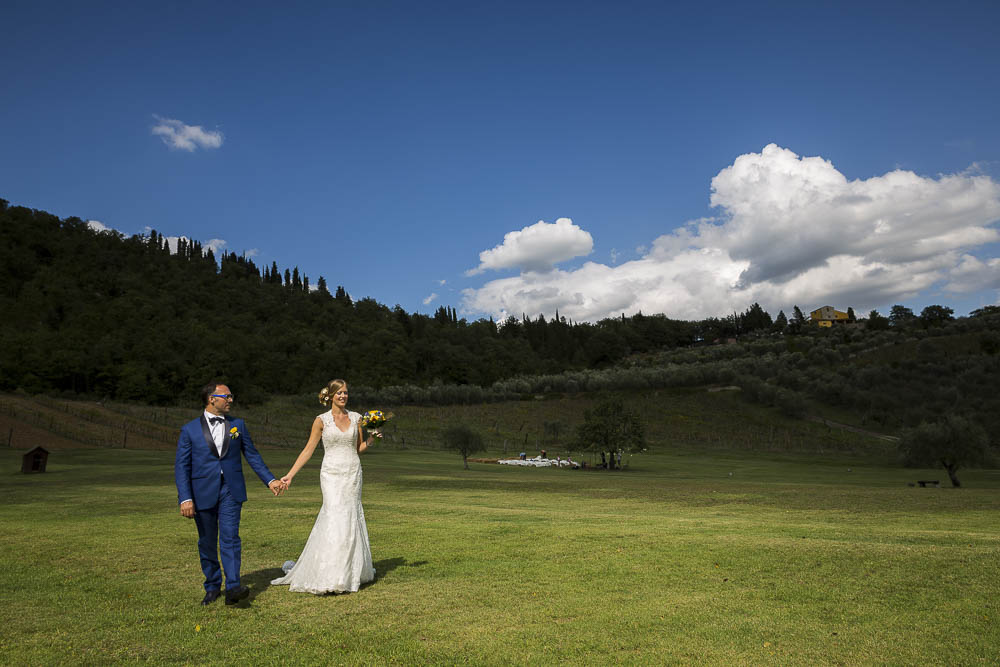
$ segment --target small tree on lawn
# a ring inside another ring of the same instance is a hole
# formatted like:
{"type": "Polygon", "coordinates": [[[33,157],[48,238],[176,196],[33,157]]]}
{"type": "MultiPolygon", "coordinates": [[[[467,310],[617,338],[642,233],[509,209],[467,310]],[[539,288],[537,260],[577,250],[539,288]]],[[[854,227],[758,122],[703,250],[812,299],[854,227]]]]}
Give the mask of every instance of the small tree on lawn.
{"type": "Polygon", "coordinates": [[[613,453],[619,449],[629,452],[646,448],[644,427],[638,413],[625,405],[620,399],[609,399],[602,402],[594,408],[584,411],[584,421],[577,429],[577,445],[581,450],[611,453],[612,458],[608,463],[608,470],[614,469],[613,453]]]}
{"type": "Polygon", "coordinates": [[[947,472],[954,487],[961,487],[960,481],[955,474],[960,467],[987,465],[992,463],[993,456],[988,437],[984,429],[964,418],[956,416],[948,416],[942,420],[932,423],[924,423],[917,427],[904,432],[900,442],[899,448],[904,464],[911,467],[942,465],[947,472]]]}
{"type": "Polygon", "coordinates": [[[442,438],[443,444],[445,448],[457,451],[462,455],[465,469],[469,469],[467,459],[469,455],[484,450],[485,446],[481,435],[474,431],[466,425],[458,425],[447,428],[443,433],[442,438]]]}

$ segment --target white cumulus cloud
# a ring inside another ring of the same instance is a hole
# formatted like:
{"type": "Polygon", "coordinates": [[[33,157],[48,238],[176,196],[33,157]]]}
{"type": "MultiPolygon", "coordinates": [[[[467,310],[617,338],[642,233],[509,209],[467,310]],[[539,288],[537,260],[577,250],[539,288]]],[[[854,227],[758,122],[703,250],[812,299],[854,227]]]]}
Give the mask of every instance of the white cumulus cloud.
{"type": "MultiPolygon", "coordinates": [[[[227,243],[224,239],[211,239],[202,243],[202,251],[205,252],[212,249],[213,254],[217,256],[220,250],[226,247],[227,243]]],[[[182,236],[162,236],[167,243],[171,253],[176,253],[178,248],[179,239],[183,239],[189,244],[193,241],[189,237],[181,235],[182,236]]],[[[247,257],[252,257],[256,255],[256,251],[251,251],[243,255],[247,257]]]]}
{"type": "Polygon", "coordinates": [[[962,256],[958,264],[949,274],[949,279],[945,287],[946,291],[954,293],[966,293],[984,289],[1000,289],[1000,258],[993,258],[986,261],[982,261],[974,256],[966,254],[962,256]]]}
{"type": "Polygon", "coordinates": [[[227,244],[226,240],[214,238],[204,242],[202,245],[205,250],[211,249],[214,255],[218,255],[220,250],[224,248],[227,244]]]}
{"type": "Polygon", "coordinates": [[[113,230],[105,225],[99,221],[95,220],[88,220],[86,224],[88,228],[99,233],[113,231],[113,230]]]}
{"type": "Polygon", "coordinates": [[[152,129],[152,134],[159,136],[164,143],[171,148],[191,152],[199,148],[207,149],[220,147],[223,142],[223,133],[216,131],[206,131],[203,127],[188,125],[178,120],[154,116],[157,122],[152,129]]]}
{"type": "Polygon", "coordinates": [[[1000,217],[997,184],[983,176],[960,174],[931,179],[906,171],[897,170],[865,180],[848,181],[830,162],[819,157],[801,158],[791,151],[771,144],[758,154],[743,155],[713,178],[711,204],[726,211],[723,225],[699,224],[699,237],[728,248],[735,259],[748,259],[752,264],[741,278],[748,283],[760,281],[784,282],[833,256],[844,254],[894,264],[917,261],[960,248],[977,246],[999,239],[1000,233],[987,226],[1000,217]]]}
{"type": "MultiPolygon", "coordinates": [[[[1000,219],[1000,184],[974,170],[931,178],[898,169],[867,179],[849,180],[823,157],[803,157],[771,143],[760,152],[740,156],[711,180],[711,203],[718,215],[695,220],[655,239],[648,247],[640,246],[640,259],[613,266],[589,262],[577,270],[540,273],[524,261],[502,263],[523,268],[518,276],[491,281],[477,289],[464,290],[464,309],[498,316],[555,312],[581,322],[641,311],[688,319],[725,315],[757,301],[774,314],[798,304],[805,310],[827,304],[861,310],[906,300],[933,289],[957,293],[1000,288],[1000,258],[982,257],[1000,237],[995,223],[1000,219]]],[[[515,252],[526,229],[508,234],[503,245],[480,255],[482,270],[515,252]]]]}
{"type": "Polygon", "coordinates": [[[555,264],[580,256],[589,255],[593,248],[593,239],[591,235],[576,225],[568,218],[558,218],[554,224],[543,221],[506,234],[502,244],[479,253],[480,264],[477,268],[467,271],[467,275],[475,275],[491,269],[496,270],[515,268],[528,272],[543,272],[551,270],[555,264]]]}
{"type": "Polygon", "coordinates": [[[164,241],[167,243],[169,250],[171,254],[177,254],[179,242],[182,238],[187,244],[191,240],[187,237],[182,235],[183,236],[163,236],[164,241]]]}

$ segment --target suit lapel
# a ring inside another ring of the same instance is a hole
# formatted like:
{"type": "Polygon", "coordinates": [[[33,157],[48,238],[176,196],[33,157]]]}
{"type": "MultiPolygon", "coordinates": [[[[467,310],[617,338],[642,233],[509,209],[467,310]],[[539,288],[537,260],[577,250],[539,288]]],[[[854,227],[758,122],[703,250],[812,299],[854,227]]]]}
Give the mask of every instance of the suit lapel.
{"type": "MultiPolygon", "coordinates": [[[[203,435],[212,455],[217,458],[221,458],[214,442],[208,422],[203,413],[200,419],[203,435]]],[[[225,440],[224,441],[224,452],[226,447],[225,440]]]]}
{"type": "Polygon", "coordinates": [[[224,458],[228,453],[231,439],[229,430],[231,427],[231,423],[227,416],[224,424],[223,443],[222,450],[220,458],[224,458]]]}

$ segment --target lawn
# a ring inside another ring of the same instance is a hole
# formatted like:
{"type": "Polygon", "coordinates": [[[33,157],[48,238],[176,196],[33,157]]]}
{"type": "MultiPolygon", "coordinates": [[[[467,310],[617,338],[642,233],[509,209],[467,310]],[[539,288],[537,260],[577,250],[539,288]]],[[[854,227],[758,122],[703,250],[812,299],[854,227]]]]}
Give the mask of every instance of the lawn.
{"type": "MultiPolygon", "coordinates": [[[[0,450],[6,501],[3,506],[0,663],[9,664],[91,664],[117,662],[332,664],[455,664],[643,663],[712,664],[996,664],[1000,611],[1000,471],[963,471],[963,489],[908,487],[913,479],[942,478],[940,472],[885,467],[874,458],[667,448],[633,457],[630,470],[618,472],[512,468],[474,463],[465,471],[459,456],[435,451],[383,449],[364,455],[364,503],[378,579],[355,594],[317,597],[268,586],[284,560],[298,556],[320,504],[317,455],[285,497],[273,499],[262,484],[252,484],[242,523],[244,581],[254,589],[248,604],[202,607],[194,525],[177,514],[171,451],[72,449],[53,451],[46,474],[20,474],[20,450],[0,450]]],[[[263,453],[275,474],[284,474],[297,452],[271,448],[263,453]]]]}

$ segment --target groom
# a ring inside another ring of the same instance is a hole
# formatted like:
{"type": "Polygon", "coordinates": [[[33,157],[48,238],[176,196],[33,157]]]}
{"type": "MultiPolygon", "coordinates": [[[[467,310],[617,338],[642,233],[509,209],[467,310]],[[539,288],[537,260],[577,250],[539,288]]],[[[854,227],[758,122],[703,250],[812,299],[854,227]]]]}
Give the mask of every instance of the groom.
{"type": "Polygon", "coordinates": [[[242,503],[247,500],[241,456],[245,456],[253,470],[277,497],[284,489],[282,483],[269,471],[252,442],[243,420],[227,416],[234,398],[228,386],[214,381],[202,388],[203,415],[181,427],[175,463],[175,477],[181,516],[195,519],[199,536],[198,545],[206,593],[201,605],[208,605],[221,595],[222,577],[218,555],[219,550],[226,579],[225,601],[228,606],[248,597],[250,589],[240,584],[241,544],[239,526],[242,503]]]}

